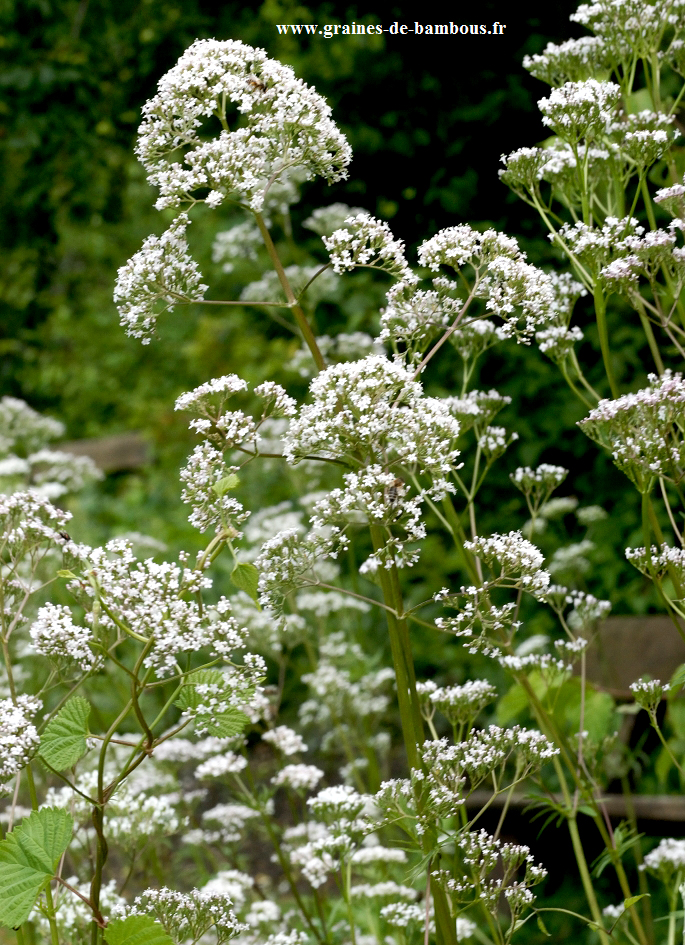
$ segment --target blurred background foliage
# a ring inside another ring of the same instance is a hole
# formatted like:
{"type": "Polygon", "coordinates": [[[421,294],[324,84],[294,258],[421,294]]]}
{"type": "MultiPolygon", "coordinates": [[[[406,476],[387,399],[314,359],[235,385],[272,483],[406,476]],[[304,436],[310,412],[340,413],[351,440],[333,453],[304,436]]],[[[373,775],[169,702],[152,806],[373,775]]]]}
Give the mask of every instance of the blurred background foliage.
{"type": "MultiPolygon", "coordinates": [[[[150,441],[152,462],[140,472],[114,474],[74,505],[81,539],[98,542],[117,532],[142,529],[174,546],[198,544],[180,502],[177,469],[193,446],[182,417],[173,413],[174,396],[213,376],[235,371],[255,382],[268,377],[283,380],[281,366],[298,348],[295,338],[255,309],[232,309],[229,314],[182,309],[161,320],[158,340],[146,347],[122,334],[111,296],[116,271],[151,232],[160,233],[169,220],[152,208],[154,197],[132,152],[141,108],[161,76],[196,37],[235,38],[261,46],[326,95],[355,152],[349,180],[333,187],[311,183],[293,213],[294,227],[312,253],[321,255],[320,242],[297,225],[317,206],[341,200],[386,218],[411,249],[442,227],[464,222],[493,226],[518,236],[533,262],[550,266],[554,257],[533,213],[497,180],[500,154],[547,137],[535,103],[547,88],[522,70],[522,56],[583,31],[567,21],[576,4],[528,2],[519,10],[488,0],[477,7],[479,22],[507,22],[506,34],[497,38],[337,37],[279,36],[276,23],[330,23],[411,21],[422,14],[390,7],[371,18],[361,7],[339,3],[305,6],[282,0],[249,5],[188,0],[5,0],[0,6],[0,47],[5,65],[0,73],[0,301],[2,393],[16,395],[65,422],[70,439],[141,430],[150,441]]],[[[622,552],[638,525],[637,495],[606,458],[574,426],[585,412],[538,350],[507,342],[488,356],[474,386],[495,387],[513,397],[500,422],[521,435],[484,487],[482,528],[490,531],[521,527],[525,518],[522,502],[507,478],[517,465],[551,461],[571,468],[565,491],[613,510],[612,523],[594,525],[590,568],[571,576],[572,583],[612,599],[616,611],[643,612],[652,602],[640,577],[626,565],[622,552]]],[[[385,286],[358,276],[342,310],[323,304],[317,310],[317,330],[375,330],[385,286]]],[[[644,379],[640,326],[615,321],[612,344],[621,360],[624,389],[644,379]]],[[[222,210],[193,226],[193,246],[212,285],[220,274],[211,264],[211,239],[227,222],[222,210]]],[[[281,468],[249,483],[248,507],[289,496],[287,477],[281,468]]],[[[435,540],[413,577],[419,593],[422,573],[440,568],[448,581],[459,565],[435,540]]],[[[459,373],[455,354],[446,348],[431,372],[436,393],[453,392],[459,373]]],[[[586,533],[569,514],[539,539],[547,552],[586,533]]],[[[589,326],[581,355],[592,381],[604,392],[596,335],[581,310],[579,322],[589,326]]],[[[231,298],[241,288],[237,273],[220,279],[220,297],[231,298]]]]}

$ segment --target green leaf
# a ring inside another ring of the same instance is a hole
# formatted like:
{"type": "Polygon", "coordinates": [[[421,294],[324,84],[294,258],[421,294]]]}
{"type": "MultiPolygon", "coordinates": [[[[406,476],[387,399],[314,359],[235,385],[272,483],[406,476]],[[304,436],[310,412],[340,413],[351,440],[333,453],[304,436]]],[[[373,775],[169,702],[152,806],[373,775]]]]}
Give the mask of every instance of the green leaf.
{"type": "MultiPolygon", "coordinates": [[[[194,671],[186,677],[186,684],[182,688],[175,702],[176,706],[193,716],[197,715],[196,711],[206,700],[206,696],[198,692],[196,687],[208,685],[216,686],[219,692],[224,691],[228,694],[226,675],[217,669],[207,669],[194,671]]],[[[212,716],[199,716],[202,720],[203,725],[210,734],[219,737],[232,737],[241,733],[249,721],[248,717],[241,710],[228,705],[224,710],[214,712],[212,716]]]]}
{"type": "Polygon", "coordinates": [[[624,899],[623,903],[625,910],[629,909],[639,901],[643,898],[651,894],[640,894],[624,899]]]}
{"type": "Polygon", "coordinates": [[[253,601],[258,602],[258,591],[259,573],[257,569],[253,564],[244,562],[237,562],[231,574],[231,580],[234,585],[248,594],[253,601]]]}
{"type": "Polygon", "coordinates": [[[132,915],[124,919],[118,919],[109,923],[105,931],[105,940],[108,945],[174,945],[173,941],[158,921],[149,916],[132,915]]]}
{"type": "Polygon", "coordinates": [[[214,491],[217,496],[221,497],[226,493],[234,489],[238,486],[240,481],[238,476],[233,472],[226,477],[222,478],[212,485],[212,491],[214,491]]]}
{"type": "Polygon", "coordinates": [[[682,688],[685,683],[685,664],[681,664],[674,672],[670,681],[670,687],[672,691],[682,688]]]}
{"type": "Polygon", "coordinates": [[[76,695],[67,702],[47,725],[40,742],[39,754],[48,765],[59,771],[72,767],[85,753],[87,748],[88,724],[90,705],[86,699],[76,695]]]}
{"type": "Polygon", "coordinates": [[[71,838],[73,827],[72,818],[66,810],[58,808],[44,808],[39,811],[34,811],[0,842],[0,925],[14,929],[26,921],[39,895],[53,877],[60,858],[65,851],[71,838]]]}
{"type": "Polygon", "coordinates": [[[537,919],[537,923],[538,927],[543,934],[547,937],[551,937],[551,935],[545,926],[540,916],[538,914],[537,919]]]}

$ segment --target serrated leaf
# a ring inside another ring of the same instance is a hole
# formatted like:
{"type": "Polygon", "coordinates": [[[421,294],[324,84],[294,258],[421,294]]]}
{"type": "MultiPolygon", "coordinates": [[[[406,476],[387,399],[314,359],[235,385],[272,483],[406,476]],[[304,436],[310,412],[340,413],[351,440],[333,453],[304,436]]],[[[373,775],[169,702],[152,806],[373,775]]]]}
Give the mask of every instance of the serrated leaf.
{"type": "Polygon", "coordinates": [[[88,724],[90,705],[86,699],[76,695],[67,702],[47,725],[40,742],[39,755],[53,768],[59,771],[72,767],[85,753],[87,748],[88,724]]]}
{"type": "MultiPolygon", "coordinates": [[[[206,696],[197,690],[197,686],[215,686],[228,692],[225,674],[215,669],[193,671],[186,679],[187,684],[183,686],[175,702],[176,706],[192,715],[206,701],[206,696]]],[[[250,719],[239,709],[229,706],[224,709],[215,711],[211,716],[200,715],[203,726],[211,736],[226,738],[241,734],[250,719]]]]}
{"type": "Polygon", "coordinates": [[[238,477],[234,472],[219,480],[211,486],[213,492],[219,497],[234,489],[238,486],[240,481],[238,477]]]}
{"type": "Polygon", "coordinates": [[[109,923],[105,931],[105,940],[108,945],[174,945],[174,942],[158,921],[149,916],[139,916],[135,915],[122,919],[118,919],[109,923]]]}
{"type": "Polygon", "coordinates": [[[9,928],[15,928],[27,920],[37,898],[53,876],[60,858],[65,851],[71,838],[73,827],[72,818],[66,810],[58,808],[44,808],[39,811],[34,811],[0,842],[0,925],[9,928]]]}
{"type": "Polygon", "coordinates": [[[245,562],[237,562],[231,574],[231,582],[238,588],[248,594],[253,601],[258,602],[258,591],[259,573],[257,569],[253,564],[245,562]]]}

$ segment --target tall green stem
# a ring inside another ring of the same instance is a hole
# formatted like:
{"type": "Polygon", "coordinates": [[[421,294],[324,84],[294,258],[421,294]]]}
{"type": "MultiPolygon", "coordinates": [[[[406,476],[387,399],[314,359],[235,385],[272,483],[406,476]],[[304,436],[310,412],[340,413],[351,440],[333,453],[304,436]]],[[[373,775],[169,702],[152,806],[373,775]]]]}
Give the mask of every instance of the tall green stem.
{"type": "Polygon", "coordinates": [[[323,370],[325,366],[325,361],[317,344],[315,335],[302,309],[298,303],[290,285],[268,229],[261,214],[255,212],[255,217],[268,253],[271,259],[281,285],[299,328],[319,370],[323,370]]]}
{"type": "Polygon", "coordinates": [[[606,318],[606,300],[600,287],[595,285],[594,296],[596,319],[603,361],[612,396],[614,398],[618,398],[619,394],[612,367],[608,333],[608,328],[606,318]]]}
{"type": "MultiPolygon", "coordinates": [[[[395,673],[402,730],[409,767],[418,769],[423,767],[420,749],[424,740],[423,719],[416,691],[416,682],[408,624],[404,614],[404,607],[397,569],[393,564],[390,569],[379,567],[379,578],[384,599],[387,606],[386,615],[395,673]]],[[[438,887],[433,890],[437,941],[439,945],[456,945],[456,921],[451,915],[445,892],[438,887]]],[[[382,526],[372,525],[370,529],[374,552],[378,553],[385,544],[382,526]]],[[[422,838],[423,853],[428,854],[434,849],[435,839],[432,831],[427,831],[422,838]]]]}

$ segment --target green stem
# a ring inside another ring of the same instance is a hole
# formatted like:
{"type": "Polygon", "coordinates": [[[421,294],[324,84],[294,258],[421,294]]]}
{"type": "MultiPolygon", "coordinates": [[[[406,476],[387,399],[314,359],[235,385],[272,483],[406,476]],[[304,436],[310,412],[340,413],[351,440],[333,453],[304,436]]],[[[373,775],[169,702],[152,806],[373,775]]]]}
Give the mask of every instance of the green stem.
{"type": "Polygon", "coordinates": [[[600,286],[595,286],[594,297],[596,319],[603,361],[612,396],[615,400],[619,395],[618,388],[614,376],[609,345],[608,328],[606,318],[606,301],[600,286]]]}
{"type": "MultiPolygon", "coordinates": [[[[387,608],[386,615],[396,680],[401,723],[409,767],[417,769],[421,767],[419,748],[424,739],[422,716],[416,690],[413,663],[409,647],[409,633],[406,619],[402,616],[403,606],[395,566],[390,570],[379,566],[378,571],[382,592],[387,608]]],[[[373,525],[369,527],[375,554],[381,551],[385,543],[382,526],[373,525]]]]}
{"type": "Polygon", "coordinates": [[[325,370],[325,362],[317,343],[316,338],[308,321],[293,292],[270,234],[261,213],[255,213],[255,218],[269,255],[271,259],[282,287],[299,328],[319,370],[325,370]]]}

